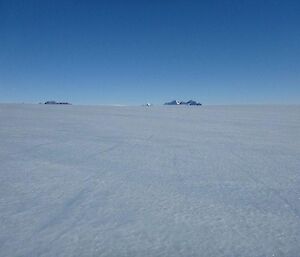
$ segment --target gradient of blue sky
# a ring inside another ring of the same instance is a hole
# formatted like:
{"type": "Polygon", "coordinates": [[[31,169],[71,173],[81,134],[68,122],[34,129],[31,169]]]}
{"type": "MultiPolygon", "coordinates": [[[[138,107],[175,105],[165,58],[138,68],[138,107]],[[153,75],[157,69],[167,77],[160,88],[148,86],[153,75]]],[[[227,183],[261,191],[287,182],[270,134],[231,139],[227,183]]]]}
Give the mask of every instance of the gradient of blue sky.
{"type": "Polygon", "coordinates": [[[207,104],[266,103],[300,103],[300,1],[282,0],[226,0],[186,1],[156,0],[100,1],[75,0],[71,1],[55,0],[51,1],[29,0],[0,0],[0,102],[36,102],[54,99],[83,104],[140,104],[146,102],[161,103],[174,99],[184,100],[195,99],[207,104]]]}

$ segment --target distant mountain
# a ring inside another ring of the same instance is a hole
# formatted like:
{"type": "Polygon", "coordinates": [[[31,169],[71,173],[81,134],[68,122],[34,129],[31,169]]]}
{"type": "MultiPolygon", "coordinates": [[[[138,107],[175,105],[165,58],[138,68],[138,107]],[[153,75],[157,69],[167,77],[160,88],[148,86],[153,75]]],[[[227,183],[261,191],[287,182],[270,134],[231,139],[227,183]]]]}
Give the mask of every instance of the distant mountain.
{"type": "Polygon", "coordinates": [[[179,104],[186,105],[192,105],[201,106],[202,104],[193,100],[190,100],[186,102],[182,102],[179,104]]]}
{"type": "Polygon", "coordinates": [[[193,100],[190,100],[186,102],[182,101],[172,100],[174,101],[168,102],[167,102],[163,105],[182,105],[197,106],[201,106],[202,104],[193,100]]]}
{"type": "Polygon", "coordinates": [[[180,102],[176,100],[174,100],[170,102],[167,102],[163,105],[180,105],[180,102]]]}
{"type": "Polygon", "coordinates": [[[58,105],[56,104],[65,105],[71,105],[71,103],[65,102],[61,102],[51,101],[47,101],[43,104],[58,105]]]}

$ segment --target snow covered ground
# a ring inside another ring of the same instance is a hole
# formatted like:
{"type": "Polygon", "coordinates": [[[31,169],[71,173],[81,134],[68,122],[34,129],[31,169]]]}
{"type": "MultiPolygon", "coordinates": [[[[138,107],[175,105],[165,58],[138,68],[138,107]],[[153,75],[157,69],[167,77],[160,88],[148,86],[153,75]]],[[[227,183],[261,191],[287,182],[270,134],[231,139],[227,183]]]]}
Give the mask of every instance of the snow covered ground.
{"type": "Polygon", "coordinates": [[[300,256],[300,106],[239,106],[167,107],[104,107],[25,105],[1,104],[0,109],[0,257],[71,256],[131,256],[185,256],[246,256],[300,256]]]}

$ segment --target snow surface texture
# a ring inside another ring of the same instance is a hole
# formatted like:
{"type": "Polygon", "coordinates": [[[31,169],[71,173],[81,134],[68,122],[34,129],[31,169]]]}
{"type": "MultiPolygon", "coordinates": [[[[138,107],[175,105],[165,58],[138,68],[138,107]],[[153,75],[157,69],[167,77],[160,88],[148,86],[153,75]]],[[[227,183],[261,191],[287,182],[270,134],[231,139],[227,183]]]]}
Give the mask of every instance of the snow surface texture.
{"type": "Polygon", "coordinates": [[[151,257],[162,256],[250,256],[300,256],[300,106],[256,106],[150,107],[102,107],[23,105],[1,104],[0,109],[0,257],[71,256],[147,256],[151,257]]]}

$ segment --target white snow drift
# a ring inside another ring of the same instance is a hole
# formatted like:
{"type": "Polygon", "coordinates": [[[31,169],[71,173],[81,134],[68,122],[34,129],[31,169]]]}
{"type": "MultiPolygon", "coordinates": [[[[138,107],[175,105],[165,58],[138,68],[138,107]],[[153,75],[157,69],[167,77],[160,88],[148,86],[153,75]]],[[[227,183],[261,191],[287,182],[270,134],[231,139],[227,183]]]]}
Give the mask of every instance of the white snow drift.
{"type": "Polygon", "coordinates": [[[299,256],[300,250],[300,106],[251,106],[186,108],[182,107],[93,107],[34,105],[0,105],[0,256],[19,257],[24,256],[152,256],[252,256],[299,256]]]}

